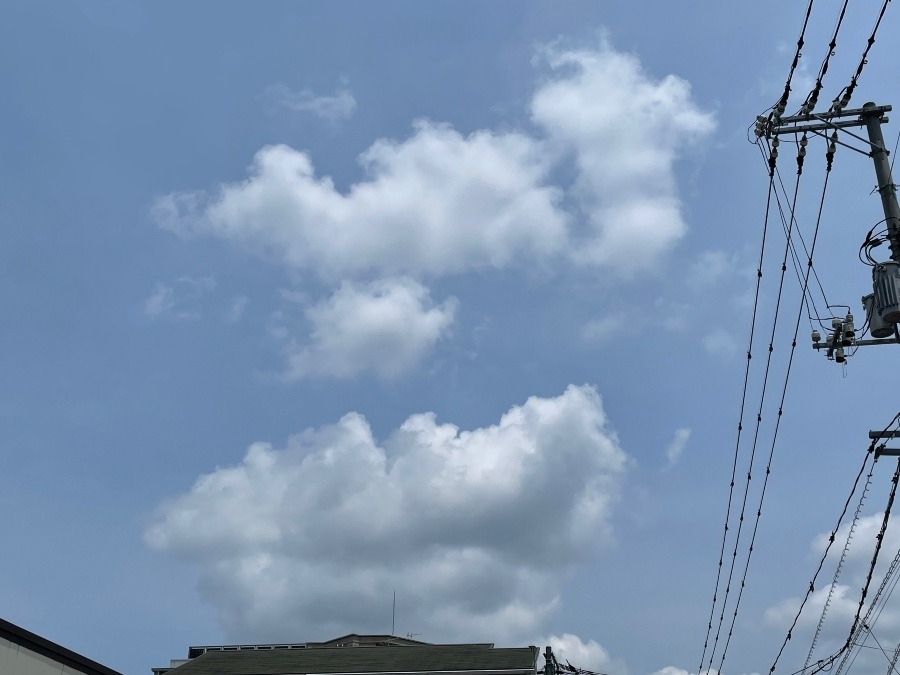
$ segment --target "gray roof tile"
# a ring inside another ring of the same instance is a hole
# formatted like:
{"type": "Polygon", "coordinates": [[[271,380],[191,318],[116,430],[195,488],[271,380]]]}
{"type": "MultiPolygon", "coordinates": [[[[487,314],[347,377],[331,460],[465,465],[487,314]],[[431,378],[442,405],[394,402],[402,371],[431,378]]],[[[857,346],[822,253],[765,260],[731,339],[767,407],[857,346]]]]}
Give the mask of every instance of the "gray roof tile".
{"type": "Polygon", "coordinates": [[[256,650],[225,652],[209,652],[170,671],[174,675],[246,675],[319,674],[401,672],[535,670],[538,648],[490,648],[485,645],[451,645],[309,648],[290,650],[256,650]]]}

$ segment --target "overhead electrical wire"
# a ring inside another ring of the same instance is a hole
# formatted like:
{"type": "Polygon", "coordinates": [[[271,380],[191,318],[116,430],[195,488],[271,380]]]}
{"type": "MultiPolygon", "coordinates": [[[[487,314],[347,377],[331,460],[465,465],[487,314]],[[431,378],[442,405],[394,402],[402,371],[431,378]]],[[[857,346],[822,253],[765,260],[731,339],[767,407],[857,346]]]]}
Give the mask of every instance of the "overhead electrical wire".
{"type": "Polygon", "coordinates": [[[896,673],[896,661],[889,656],[878,640],[871,627],[867,627],[867,634],[871,635],[875,641],[879,650],[882,652],[888,662],[890,667],[888,672],[895,671],[896,673]]]}
{"type": "MultiPolygon", "coordinates": [[[[825,199],[836,146],[830,144],[826,153],[826,173],[819,204],[815,227],[807,259],[807,268],[803,280],[800,303],[798,309],[779,402],[764,478],[760,494],[753,531],[747,553],[744,570],[725,645],[721,656],[718,671],[722,671],[726,653],[732,637],[742,599],[762,512],[779,432],[797,343],[797,337],[807,294],[813,258],[821,223],[825,199]]],[[[792,222],[796,219],[795,204],[792,202],[790,217],[792,222]]],[[[782,263],[782,280],[786,267],[786,258],[782,263]]],[[[798,173],[802,172],[802,162],[798,159],[798,173]]],[[[769,342],[770,356],[774,345],[769,342]]],[[[765,380],[761,397],[765,396],[765,380]]],[[[750,479],[748,473],[748,485],[750,479]]]]}
{"type": "Polygon", "coordinates": [[[859,78],[868,62],[868,55],[875,41],[876,36],[890,0],[884,0],[879,13],[856,70],[849,83],[833,101],[830,110],[833,112],[839,112],[847,107],[858,84],[859,78]]]}
{"type": "MultiPolygon", "coordinates": [[[[798,609],[768,672],[770,674],[774,672],[788,642],[792,639],[794,630],[806,604],[814,590],[816,580],[823,567],[829,552],[855,493],[856,493],[860,480],[871,458],[872,464],[865,483],[870,483],[875,462],[871,451],[874,446],[874,440],[866,453],[848,496],[829,537],[828,542],[810,582],[806,593],[798,609]]],[[[808,664],[805,664],[803,668],[793,674],[805,672],[808,664]]]]}
{"type": "Polygon", "coordinates": [[[763,266],[773,194],[775,194],[775,163],[773,158],[769,163],[769,181],[761,242],[757,267],[757,277],[753,303],[740,407],[725,518],[718,562],[715,585],[699,669],[698,673],[702,673],[708,647],[717,604],[725,551],[731,519],[731,514],[743,424],[743,419],[746,405],[751,359],[759,305],[763,266]]]}
{"type": "Polygon", "coordinates": [[[823,85],[823,79],[828,69],[830,58],[834,55],[837,44],[837,38],[841,28],[848,4],[849,0],[844,0],[831,40],[828,45],[828,49],[820,67],[818,75],[814,86],[801,108],[801,114],[808,114],[814,111],[818,101],[818,97],[823,85]]]}
{"type": "MultiPolygon", "coordinates": [[[[844,647],[844,657],[833,675],[840,675],[844,668],[852,651],[852,647],[861,628],[866,625],[866,621],[861,619],[862,610],[872,580],[887,527],[900,478],[900,459],[898,459],[897,467],[892,478],[891,489],[886,507],[884,511],[880,532],[876,537],[876,546],[869,567],[865,583],[861,592],[860,598],[850,632],[844,647]]],[[[871,604],[867,617],[871,614],[877,600],[877,595],[871,604]]],[[[883,583],[878,592],[879,596],[884,587],[883,583]]]]}
{"type": "MultiPolygon", "coordinates": [[[[873,461],[871,470],[868,475],[855,510],[854,515],[848,530],[848,534],[827,595],[816,630],[814,634],[808,654],[804,664],[804,670],[811,661],[833,597],[857,526],[860,519],[860,515],[870,488],[875,462],[873,461]]],[[[874,440],[870,449],[874,450],[874,440]]],[[[874,452],[870,452],[872,456],[874,459],[874,452]]]]}
{"type": "MultiPolygon", "coordinates": [[[[802,266],[799,253],[793,242],[793,236],[789,236],[789,229],[788,224],[789,218],[786,214],[786,209],[781,202],[781,195],[789,202],[789,198],[781,176],[776,165],[776,178],[781,189],[779,194],[776,190],[776,202],[781,219],[783,228],[788,239],[792,255],[792,261],[798,281],[802,287],[802,274],[800,270],[802,266]]],[[[819,311],[812,293],[808,292],[805,297],[807,302],[812,306],[807,308],[807,315],[811,325],[814,317],[821,327],[826,328],[830,327],[830,321],[834,316],[823,317],[819,311]]],[[[822,283],[816,270],[813,265],[812,273],[826,308],[835,307],[829,302],[822,283]]],[[[809,250],[799,227],[794,230],[802,245],[804,254],[809,258],[809,250]]],[[[762,150],[764,157],[766,151],[762,150]]]]}
{"type": "MultiPolygon", "coordinates": [[[[900,460],[893,479],[891,491],[883,520],[881,531],[877,539],[877,545],[870,567],[869,576],[863,589],[857,613],[847,639],[839,650],[826,659],[818,661],[813,667],[809,664],[812,657],[808,656],[803,668],[799,672],[806,672],[809,668],[814,668],[808,675],[822,671],[827,666],[830,670],[838,658],[843,658],[838,668],[832,675],[838,675],[847,663],[853,649],[862,646],[857,644],[857,638],[864,625],[872,626],[877,620],[880,610],[874,621],[871,617],[877,606],[884,590],[888,585],[894,575],[900,567],[900,551],[899,549],[878,589],[864,618],[859,620],[860,611],[866,597],[883,538],[896,490],[897,477],[900,472],[900,460]]],[[[879,439],[875,438],[871,440],[867,453],[874,458],[857,508],[851,528],[852,534],[853,526],[858,520],[860,509],[868,487],[871,481],[874,466],[877,461],[879,450],[883,448],[885,444],[877,445],[879,439]]],[[[900,421],[900,412],[891,419],[891,420],[882,430],[881,436],[900,421]]],[[[802,606],[796,616],[793,624],[781,649],[783,650],[800,615],[802,606]]],[[[880,603],[882,610],[898,579],[894,578],[893,583],[887,597],[880,603]]],[[[842,564],[848,547],[851,534],[848,534],[848,539],[841,557],[842,564]]],[[[813,644],[810,649],[810,654],[812,654],[819,631],[817,631],[813,644]]],[[[838,528],[834,529],[831,535],[829,546],[835,535],[838,528]]],[[[826,605],[819,626],[820,630],[828,602],[826,605]]],[[[859,652],[858,649],[853,656],[854,661],[859,652]]],[[[812,588],[812,581],[809,588],[812,588]]]]}
{"type": "MultiPolygon", "coordinates": [[[[782,263],[768,347],[768,352],[762,382],[754,434],[751,447],[746,480],[729,576],[719,624],[721,628],[736,562],[751,484],[753,469],[763,417],[767,389],[774,350],[774,344],[780,313],[789,253],[791,244],[791,232],[796,221],[794,217],[805,158],[805,146],[800,146],[797,157],[797,172],[793,198],[790,207],[791,217],[787,227],[785,247],[782,263]]],[[[721,672],[728,646],[733,634],[733,629],[740,606],[759,521],[759,510],[758,510],[750,545],[747,553],[743,576],[734,605],[732,620],[720,658],[719,672],[721,672]]],[[[715,644],[710,660],[710,667],[715,653],[715,644]]],[[[717,630],[716,644],[719,636],[717,630]]]]}
{"type": "Polygon", "coordinates": [[[785,84],[783,94],[777,103],[772,107],[770,117],[780,117],[786,109],[790,94],[791,88],[791,83],[800,59],[805,41],[805,35],[813,6],[815,0],[809,0],[801,30],[796,45],[795,51],[785,84]]]}
{"type": "MultiPolygon", "coordinates": [[[[788,257],[801,285],[801,294],[764,476],[749,544],[727,634],[719,657],[718,672],[722,671],[743,598],[771,472],[797,345],[797,338],[804,309],[812,327],[813,317],[822,325],[823,317],[809,288],[811,273],[828,311],[839,306],[830,303],[813,263],[836,146],[841,144],[835,131],[829,136],[818,134],[828,140],[825,174],[812,239],[808,247],[797,222],[797,200],[807,137],[798,142],[798,170],[793,196],[789,198],[777,166],[779,138],[775,136],[767,148],[760,135],[756,142],[768,167],[769,182],[745,368],[738,425],[726,511],[714,590],[698,673],[703,671],[709,654],[707,670],[712,670],[721,636],[737,564],[760,433],[783,294],[788,257]],[[721,598],[724,558],[732,523],[737,472],[741,447],[744,416],[748,400],[748,387],[754,339],[758,324],[763,266],[769,222],[774,200],[776,211],[780,214],[786,239],[765,369],[763,373],[755,431],[747,465],[747,473],[724,592],[721,598]],[[799,239],[806,259],[806,271],[801,275],[802,260],[794,236],[799,239]],[[719,613],[717,630],[710,650],[710,639],[717,609],[719,613]],[[782,205],[779,186],[787,202],[782,205]]],[[[809,0],[782,96],[765,117],[759,117],[764,128],[777,127],[787,107],[793,78],[800,60],[814,0],[809,0]]],[[[846,13],[849,0],[844,1],[814,86],[801,108],[802,114],[811,114],[815,109],[846,13]]],[[[889,0],[885,0],[855,75],[832,105],[832,109],[842,110],[851,97],[864,67],[889,0]]],[[[832,668],[837,659],[848,650],[847,645],[828,658],[809,666],[829,602],[826,606],[804,667],[796,673],[819,672],[832,668]]],[[[799,612],[770,670],[773,674],[799,616],[799,612]]],[[[833,593],[849,546],[848,538],[829,596],[833,593]]],[[[871,480],[871,471],[854,517],[854,528],[871,480]]],[[[857,614],[861,612],[871,577],[871,570],[857,614]]],[[[888,512],[896,491],[897,477],[894,478],[888,512]]],[[[866,462],[853,485],[855,493],[866,462]]],[[[811,582],[804,604],[815,588],[811,582]]],[[[841,516],[842,520],[849,505],[849,497],[841,516]]],[[[824,556],[815,575],[821,572],[824,556]]],[[[827,549],[834,543],[833,532],[827,549]]],[[[879,552],[876,548],[872,570],[879,552]]]]}

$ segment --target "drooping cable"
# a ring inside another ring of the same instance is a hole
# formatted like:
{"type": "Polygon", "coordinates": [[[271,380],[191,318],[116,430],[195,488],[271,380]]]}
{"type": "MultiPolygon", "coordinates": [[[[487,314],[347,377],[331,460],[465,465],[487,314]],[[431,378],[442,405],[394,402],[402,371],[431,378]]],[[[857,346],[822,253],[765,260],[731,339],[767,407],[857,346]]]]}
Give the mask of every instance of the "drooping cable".
{"type": "MultiPolygon", "coordinates": [[[[808,654],[804,663],[804,670],[809,666],[816,647],[833,597],[846,560],[855,531],[860,519],[860,515],[871,485],[872,471],[870,470],[866,482],[860,495],[842,552],[832,580],[808,654]]],[[[874,450],[874,441],[870,449],[874,450]]]]}
{"type": "Polygon", "coordinates": [[[861,620],[862,611],[874,573],[889,520],[891,511],[900,477],[900,459],[899,458],[892,480],[890,495],[884,513],[880,530],[876,538],[876,544],[864,585],[860,597],[855,616],[845,646],[844,657],[833,675],[840,675],[852,651],[851,648],[855,642],[859,632],[866,624],[865,620],[861,620]]]}
{"type": "Polygon", "coordinates": [[[762,270],[768,233],[768,228],[773,196],[775,192],[775,158],[770,155],[768,162],[769,178],[767,197],[757,269],[757,276],[748,341],[747,354],[734,450],[730,483],[715,584],[706,634],[698,673],[702,672],[709,643],[719,592],[726,545],[728,536],[740,448],[744,414],[746,406],[750,367],[763,274],[762,270]]]}
{"type": "Polygon", "coordinates": [[[823,79],[828,69],[830,58],[834,55],[837,44],[837,38],[841,28],[846,12],[849,0],[844,0],[831,40],[828,45],[828,49],[820,67],[818,75],[814,86],[801,108],[801,114],[807,115],[815,110],[816,105],[818,101],[818,97],[823,85],[823,79]]]}
{"type": "MultiPolygon", "coordinates": [[[[800,146],[797,158],[797,171],[785,245],[768,347],[768,352],[763,376],[754,432],[751,448],[743,497],[732,559],[719,626],[721,628],[736,562],[749,494],[755,457],[757,451],[769,378],[774,350],[774,344],[780,313],[789,252],[791,243],[791,234],[796,221],[795,215],[800,182],[802,176],[805,157],[805,146],[800,146]]],[[[721,655],[718,671],[722,672],[722,667],[733,632],[734,625],[740,606],[759,521],[758,512],[746,559],[744,572],[734,606],[731,623],[721,655]]],[[[710,662],[711,668],[719,633],[718,629],[710,662]]]]}
{"type": "MultiPolygon", "coordinates": [[[[724,654],[731,639],[746,581],[765,498],[779,432],[797,344],[797,337],[804,307],[803,299],[808,291],[809,278],[821,223],[825,200],[835,152],[835,146],[830,144],[826,153],[826,173],[819,204],[815,227],[807,261],[807,267],[801,292],[801,298],[796,317],[793,335],[785,372],[783,384],[764,477],[759,499],[755,521],[741,584],[741,591],[736,602],[726,645],[720,664],[719,673],[724,665],[724,654]]],[[[793,210],[790,215],[792,219],[796,216],[793,210]]]]}
{"type": "MultiPolygon", "coordinates": [[[[786,207],[782,205],[781,199],[782,195],[786,201],[790,201],[788,194],[779,170],[776,165],[776,186],[781,189],[776,191],[776,204],[786,236],[787,236],[789,219],[786,207]]],[[[814,319],[823,328],[830,328],[832,317],[819,310],[811,292],[807,292],[806,296],[807,308],[807,316],[811,325],[814,319]]],[[[798,282],[802,286],[803,282],[801,270],[802,265],[799,253],[791,238],[791,244],[792,262],[798,282]]],[[[827,297],[823,285],[814,265],[812,273],[826,308],[831,308],[832,306],[827,297]]],[[[805,257],[809,258],[809,250],[799,226],[794,232],[801,243],[805,257]]],[[[765,160],[765,152],[761,146],[761,151],[765,160]]]]}
{"type": "Polygon", "coordinates": [[[783,94],[770,113],[769,119],[777,121],[785,112],[789,98],[791,89],[791,83],[800,59],[805,39],[805,34],[810,18],[813,5],[813,0],[809,0],[794,54],[785,84],[783,94]]]}
{"type": "MultiPolygon", "coordinates": [[[[795,231],[790,233],[788,223],[790,219],[787,213],[788,209],[781,204],[781,194],[787,200],[789,199],[779,172],[776,167],[776,175],[782,191],[776,194],[776,201],[785,234],[788,238],[792,262],[798,282],[802,286],[803,282],[802,265],[799,253],[793,242],[793,237],[795,233],[800,240],[804,253],[808,259],[809,251],[799,226],[795,231]]],[[[831,316],[824,316],[819,310],[811,292],[807,292],[803,299],[807,304],[807,316],[811,325],[814,318],[824,328],[830,327],[831,316]]],[[[820,292],[826,308],[831,307],[821,281],[814,265],[811,272],[820,292]]]]}
{"type": "MultiPolygon", "coordinates": [[[[816,580],[824,565],[831,547],[835,540],[836,534],[842,523],[854,494],[855,494],[860,480],[873,454],[874,440],[866,453],[862,464],[855,479],[850,493],[845,501],[843,508],[829,537],[828,543],[821,557],[816,570],[810,582],[806,593],[799,607],[768,672],[773,674],[788,643],[793,637],[792,633],[809,598],[813,593],[816,580]]],[[[865,483],[870,484],[875,462],[874,458],[865,483]]],[[[804,672],[807,668],[806,664],[799,672],[804,672]]]]}
{"type": "Polygon", "coordinates": [[[875,41],[876,36],[890,0],[884,0],[881,8],[854,75],[852,77],[849,85],[844,88],[833,101],[830,110],[834,112],[839,112],[847,107],[858,84],[859,78],[868,62],[868,55],[875,41]]]}

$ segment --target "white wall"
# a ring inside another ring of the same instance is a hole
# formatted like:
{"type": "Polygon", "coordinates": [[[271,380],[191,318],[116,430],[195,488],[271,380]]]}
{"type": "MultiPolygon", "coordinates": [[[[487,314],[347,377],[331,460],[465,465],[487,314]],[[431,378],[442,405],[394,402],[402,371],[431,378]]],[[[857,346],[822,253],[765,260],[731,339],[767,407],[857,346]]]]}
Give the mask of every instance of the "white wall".
{"type": "Polygon", "coordinates": [[[26,648],[0,637],[0,675],[84,675],[81,672],[57,662],[50,658],[31,651],[26,648]]]}

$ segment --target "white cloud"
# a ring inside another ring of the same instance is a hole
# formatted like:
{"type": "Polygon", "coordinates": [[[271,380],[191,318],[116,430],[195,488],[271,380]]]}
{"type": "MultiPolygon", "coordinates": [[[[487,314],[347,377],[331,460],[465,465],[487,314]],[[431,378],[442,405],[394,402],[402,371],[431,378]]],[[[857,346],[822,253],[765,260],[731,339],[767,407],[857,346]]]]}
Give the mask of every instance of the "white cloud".
{"type": "Polygon", "coordinates": [[[307,88],[295,93],[283,84],[269,86],[263,93],[263,97],[290,110],[309,113],[324,120],[334,123],[351,117],[355,110],[357,104],[355,98],[349,89],[345,88],[338,89],[333,95],[317,95],[311,90],[307,88]]]}
{"type": "MultiPolygon", "coordinates": [[[[842,584],[837,584],[831,596],[828,609],[830,633],[826,637],[836,638],[845,637],[854,617],[858,603],[859,590],[842,584]]],[[[763,617],[766,625],[785,631],[792,623],[802,600],[798,597],[791,597],[783,600],[766,609],[763,617]]],[[[817,590],[811,595],[797,624],[798,628],[814,629],[817,625],[830,590],[830,580],[825,585],[817,590]]]]}
{"type": "Polygon", "coordinates": [[[703,336],[701,341],[704,347],[709,354],[722,358],[728,358],[734,355],[738,351],[738,346],[734,337],[728,332],[721,328],[717,328],[703,336]]]}
{"type": "Polygon", "coordinates": [[[447,125],[417,122],[414,135],[400,143],[380,139],[360,157],[371,179],[353,186],[346,195],[336,191],[330,178],[316,178],[309,156],[286,146],[269,146],[257,152],[248,181],[224,186],[211,201],[199,193],[166,196],[157,202],[155,212],[162,225],[180,232],[214,233],[277,257],[292,268],[313,269],[325,278],[371,273],[445,274],[483,266],[503,267],[519,256],[531,257],[559,251],[565,244],[565,216],[555,207],[561,196],[560,190],[540,185],[545,172],[535,141],[519,133],[497,134],[482,130],[465,138],[447,125]]]}
{"type": "Polygon", "coordinates": [[[589,215],[591,234],[572,254],[581,261],[613,267],[624,274],[651,267],[686,231],[676,187],[674,164],[682,148],[709,134],[714,128],[713,116],[700,110],[691,99],[689,82],[670,74],[658,82],[644,72],[636,56],[616,52],[604,39],[597,49],[563,50],[552,46],[544,55],[555,76],[538,90],[532,102],[533,119],[547,130],[552,141],[573,152],[579,172],[575,191],[589,215]]]}
{"type": "Polygon", "coordinates": [[[263,147],[255,156],[247,180],[221,186],[215,193],[172,193],[157,200],[153,212],[161,225],[181,234],[210,234],[270,256],[293,269],[311,270],[324,279],[397,274],[437,276],[480,268],[577,260],[614,269],[625,275],[656,265],[660,258],[685,231],[673,168],[682,148],[713,130],[712,116],[697,109],[686,81],[671,75],[658,81],[645,74],[635,56],[617,53],[605,41],[595,49],[545,51],[551,77],[537,88],[532,103],[532,118],[540,132],[480,130],[465,136],[446,124],[416,121],[412,135],[402,140],[378,139],[359,157],[367,177],[340,193],[329,176],[317,176],[310,155],[283,145],[263,147]],[[580,207],[571,213],[563,209],[566,186],[550,185],[552,168],[575,159],[577,179],[571,189],[580,207]],[[589,219],[585,226],[576,222],[584,211],[589,219]]]}
{"type": "Polygon", "coordinates": [[[699,255],[688,271],[688,284],[696,289],[706,288],[717,282],[729,269],[736,267],[735,261],[729,259],[728,255],[721,251],[705,251],[699,255]]]}
{"type": "Polygon", "coordinates": [[[436,640],[490,638],[499,642],[537,634],[558,606],[561,585],[571,565],[592,558],[611,537],[611,515],[627,460],[608,424],[598,393],[589,386],[572,386],[556,398],[534,398],[507,411],[496,425],[464,432],[452,424],[438,424],[432,413],[411,416],[382,444],[377,443],[364,417],[350,412],[334,425],[306,431],[291,438],[283,450],[262,442],[251,445],[241,465],[217,469],[201,477],[190,491],[162,506],[155,524],[145,533],[148,544],[198,565],[200,594],[216,607],[229,639],[270,640],[381,629],[390,611],[392,590],[397,590],[398,630],[424,633],[436,640]]]}
{"type": "Polygon", "coordinates": [[[237,323],[242,319],[246,310],[249,300],[245,295],[238,295],[233,298],[232,304],[229,310],[227,318],[229,323],[237,323]]]}
{"type": "Polygon", "coordinates": [[[593,639],[584,642],[579,636],[567,633],[560,636],[553,635],[536,642],[540,645],[549,645],[557,660],[562,666],[567,663],[577,668],[615,675],[626,675],[627,669],[621,661],[613,661],[605,648],[593,639]]]}
{"type": "MultiPolygon", "coordinates": [[[[674,666],[667,666],[655,672],[651,675],[695,675],[690,671],[674,666]]],[[[702,670],[700,675],[718,675],[718,670],[714,668],[706,669],[702,670]]],[[[758,673],[754,673],[751,675],[758,675],[758,673]]]]}
{"type": "Polygon", "coordinates": [[[672,440],[667,446],[665,451],[667,462],[667,467],[672,467],[680,458],[691,435],[691,428],[679,428],[676,431],[672,440]]]}
{"type": "Polygon", "coordinates": [[[384,378],[396,377],[413,369],[439,340],[447,334],[454,321],[457,303],[453,297],[437,305],[431,300],[428,288],[409,278],[382,279],[368,284],[346,282],[328,299],[307,309],[306,314],[312,326],[310,344],[291,344],[288,351],[288,379],[319,375],[347,378],[365,371],[371,371],[384,378]]]}
{"type": "Polygon", "coordinates": [[[144,313],[153,320],[164,316],[182,319],[192,319],[199,318],[200,314],[199,301],[206,294],[215,289],[216,284],[214,277],[206,277],[194,278],[185,276],[180,278],[171,284],[157,283],[153,294],[144,301],[144,313]]]}
{"type": "Polygon", "coordinates": [[[622,331],[626,324],[625,314],[619,313],[589,321],[583,325],[580,332],[583,341],[597,343],[607,341],[622,331]]]}

